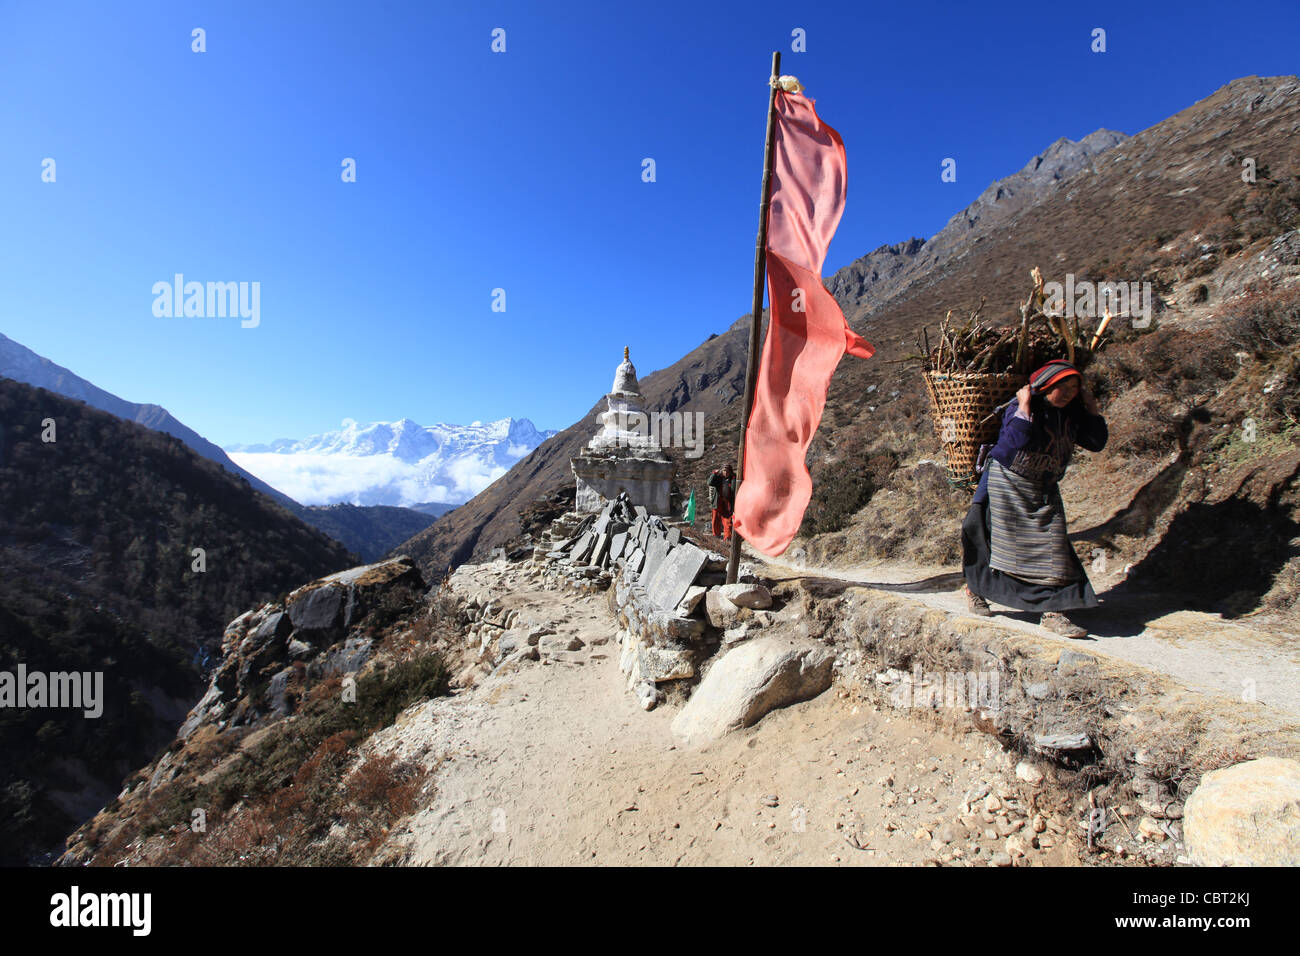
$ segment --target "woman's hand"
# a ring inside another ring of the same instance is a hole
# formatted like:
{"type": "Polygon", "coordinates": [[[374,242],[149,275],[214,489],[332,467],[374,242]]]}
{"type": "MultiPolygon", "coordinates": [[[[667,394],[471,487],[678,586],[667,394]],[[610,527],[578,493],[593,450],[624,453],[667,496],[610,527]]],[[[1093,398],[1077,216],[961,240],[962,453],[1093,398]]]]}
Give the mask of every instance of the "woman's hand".
{"type": "Polygon", "coordinates": [[[1101,416],[1099,404],[1086,383],[1081,386],[1080,394],[1086,411],[1093,415],[1101,416]]]}
{"type": "Polygon", "coordinates": [[[1019,404],[1020,411],[1027,417],[1030,415],[1030,402],[1031,394],[1030,387],[1027,383],[1019,389],[1016,394],[1016,398],[1019,404]]]}

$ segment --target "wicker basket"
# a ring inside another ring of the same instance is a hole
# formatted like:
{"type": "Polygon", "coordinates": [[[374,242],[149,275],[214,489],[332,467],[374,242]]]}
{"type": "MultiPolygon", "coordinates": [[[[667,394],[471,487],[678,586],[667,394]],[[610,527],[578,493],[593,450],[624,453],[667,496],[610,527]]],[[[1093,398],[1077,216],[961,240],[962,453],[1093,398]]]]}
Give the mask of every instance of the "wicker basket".
{"type": "Polygon", "coordinates": [[[973,488],[978,478],[975,469],[980,444],[995,442],[1000,429],[1000,416],[990,416],[995,408],[1013,396],[1027,381],[1027,377],[1019,374],[951,373],[925,372],[924,379],[930,396],[934,427],[943,447],[948,466],[950,480],[957,485],[973,488]]]}

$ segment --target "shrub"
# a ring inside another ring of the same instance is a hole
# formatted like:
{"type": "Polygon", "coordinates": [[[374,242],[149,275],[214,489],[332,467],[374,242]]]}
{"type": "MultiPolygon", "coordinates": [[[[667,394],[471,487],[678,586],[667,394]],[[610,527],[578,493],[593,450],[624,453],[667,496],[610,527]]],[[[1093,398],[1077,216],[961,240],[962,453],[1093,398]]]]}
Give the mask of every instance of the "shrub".
{"type": "Polygon", "coordinates": [[[1225,331],[1229,342],[1235,349],[1260,357],[1286,352],[1300,342],[1300,289],[1249,292],[1226,309],[1225,331]]]}

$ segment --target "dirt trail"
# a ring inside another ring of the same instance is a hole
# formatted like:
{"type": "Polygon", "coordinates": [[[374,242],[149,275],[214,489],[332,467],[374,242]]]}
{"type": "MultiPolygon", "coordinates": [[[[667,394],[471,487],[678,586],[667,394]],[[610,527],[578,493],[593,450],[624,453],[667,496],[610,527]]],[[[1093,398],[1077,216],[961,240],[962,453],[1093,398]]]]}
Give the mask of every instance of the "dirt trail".
{"type": "Polygon", "coordinates": [[[993,856],[1006,851],[1007,836],[1017,831],[1027,854],[1019,863],[1076,863],[1078,842],[1065,834],[1076,822],[1045,813],[1047,828],[1034,847],[1032,789],[1014,777],[1014,763],[982,734],[953,735],[903,711],[886,711],[840,699],[835,689],[812,701],[769,714],[754,727],[694,751],[676,746],[669,730],[676,706],[642,712],[618,671],[612,622],[603,597],[536,589],[512,582],[516,597],[585,641],[585,663],[508,663],[472,690],[427,703],[375,738],[374,744],[438,764],[432,801],[389,840],[385,858],[416,864],[858,865],[1010,862],[993,856]],[[963,798],[991,790],[999,812],[988,812],[979,796],[972,812],[964,813],[963,798]]]}
{"type": "MultiPolygon", "coordinates": [[[[1176,602],[1157,595],[1138,597],[1109,595],[1100,587],[1102,607],[1070,615],[1091,633],[1087,640],[1069,640],[1037,626],[1037,615],[995,607],[993,622],[1081,650],[1107,655],[1170,676],[1191,689],[1241,700],[1249,692],[1263,706],[1291,716],[1300,716],[1300,633],[1225,619],[1215,614],[1177,609],[1176,602]]],[[[847,568],[828,568],[797,565],[767,558],[745,548],[746,559],[765,566],[765,575],[779,578],[826,577],[868,587],[879,587],[953,614],[967,614],[960,568],[881,564],[847,568]]]]}

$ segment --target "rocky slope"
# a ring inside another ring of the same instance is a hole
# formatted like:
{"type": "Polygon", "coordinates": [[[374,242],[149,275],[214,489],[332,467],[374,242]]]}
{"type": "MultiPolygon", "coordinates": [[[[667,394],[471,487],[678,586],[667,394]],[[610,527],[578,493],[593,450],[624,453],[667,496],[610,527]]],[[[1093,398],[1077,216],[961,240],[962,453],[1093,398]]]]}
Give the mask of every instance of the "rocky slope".
{"type": "Polygon", "coordinates": [[[18,665],[39,673],[79,672],[102,675],[102,714],[88,719],[77,709],[0,706],[0,862],[17,863],[38,858],[117,791],[122,775],[149,758],[169,736],[203,682],[203,672],[218,651],[213,632],[251,599],[271,597],[307,577],[353,564],[348,551],[174,438],[42,389],[0,378],[0,659],[8,672],[18,665]]]}
{"type": "Polygon", "coordinates": [[[448,676],[442,655],[415,649],[448,631],[448,624],[424,603],[425,582],[409,560],[399,559],[339,572],[303,585],[277,600],[249,609],[228,623],[221,636],[221,657],[203,694],[157,759],[127,779],[120,795],[69,839],[63,864],[102,863],[151,842],[152,852],[171,851],[161,862],[239,863],[268,858],[279,862],[322,863],[347,862],[336,855],[349,840],[373,840],[379,826],[411,798],[428,773],[379,760],[348,776],[349,787],[334,788],[356,745],[390,722],[413,701],[448,692],[448,676]],[[331,811],[353,824],[352,833],[329,841],[333,828],[348,830],[331,811]],[[210,817],[215,840],[205,841],[210,817]]]}
{"type": "MultiPolygon", "coordinates": [[[[64,864],[121,865],[469,864],[860,865],[1036,866],[1092,863],[1295,862],[1287,843],[1300,727],[1257,705],[1199,693],[1075,643],[928,609],[905,593],[932,585],[923,580],[896,591],[757,565],[768,608],[704,606],[695,668],[627,672],[629,630],[648,648],[666,646],[667,632],[645,616],[645,600],[663,589],[635,573],[626,551],[608,571],[552,556],[465,566],[428,594],[408,559],[396,559],[317,580],[239,616],[226,628],[223,660],[209,688],[160,758],[130,777],[121,795],[71,838],[64,864]],[[657,707],[628,692],[629,680],[657,683],[657,707]]],[[[565,516],[548,530],[551,541],[572,539],[580,516],[565,516]]]]}

